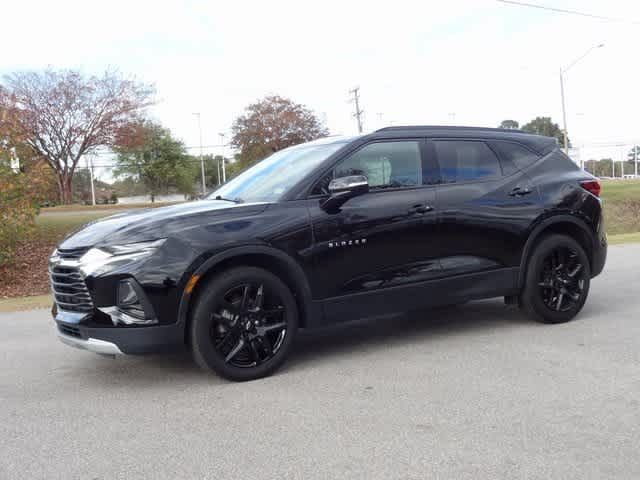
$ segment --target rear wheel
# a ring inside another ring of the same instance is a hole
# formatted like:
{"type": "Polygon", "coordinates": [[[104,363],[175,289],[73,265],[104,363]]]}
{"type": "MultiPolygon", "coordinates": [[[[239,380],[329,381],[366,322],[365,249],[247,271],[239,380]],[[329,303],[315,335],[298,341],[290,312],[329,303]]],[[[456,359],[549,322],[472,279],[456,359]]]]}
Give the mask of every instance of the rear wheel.
{"type": "Polygon", "coordinates": [[[221,273],[204,286],[193,312],[190,335],[194,359],[204,369],[211,370],[228,379],[239,381],[251,380],[269,375],[282,364],[291,349],[298,325],[298,317],[295,299],[287,286],[274,275],[265,270],[252,267],[239,267],[221,273]]]}
{"type": "Polygon", "coordinates": [[[582,247],[574,240],[568,236],[554,234],[543,239],[536,247],[528,262],[525,286],[520,296],[519,302],[521,307],[527,315],[536,320],[545,323],[561,323],[571,320],[583,307],[588,294],[591,276],[588,258],[582,247]]]}

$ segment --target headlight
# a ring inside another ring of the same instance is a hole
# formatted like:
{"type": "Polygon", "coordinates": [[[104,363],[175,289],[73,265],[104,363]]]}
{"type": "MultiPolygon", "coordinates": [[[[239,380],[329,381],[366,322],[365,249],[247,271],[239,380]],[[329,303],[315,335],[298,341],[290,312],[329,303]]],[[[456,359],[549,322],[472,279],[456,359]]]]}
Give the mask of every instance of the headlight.
{"type": "Polygon", "coordinates": [[[152,253],[164,243],[167,239],[160,239],[154,241],[134,243],[129,244],[104,247],[102,249],[114,255],[138,254],[147,253],[152,253]]]}
{"type": "Polygon", "coordinates": [[[133,243],[129,244],[92,248],[80,258],[80,270],[84,276],[97,273],[108,265],[112,267],[133,261],[142,259],[151,255],[167,240],[165,239],[153,240],[155,241],[133,243]]]}

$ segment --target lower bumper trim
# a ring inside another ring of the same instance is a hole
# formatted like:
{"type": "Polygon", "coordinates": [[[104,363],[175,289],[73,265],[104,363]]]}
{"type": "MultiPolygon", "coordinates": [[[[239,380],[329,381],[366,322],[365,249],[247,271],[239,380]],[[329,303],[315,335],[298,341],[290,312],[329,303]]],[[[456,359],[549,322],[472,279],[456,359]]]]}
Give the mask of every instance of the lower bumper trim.
{"type": "Polygon", "coordinates": [[[67,345],[80,349],[85,350],[104,355],[122,355],[123,353],[117,345],[113,343],[93,338],[83,339],[70,336],[58,332],[58,336],[61,342],[67,345]]]}

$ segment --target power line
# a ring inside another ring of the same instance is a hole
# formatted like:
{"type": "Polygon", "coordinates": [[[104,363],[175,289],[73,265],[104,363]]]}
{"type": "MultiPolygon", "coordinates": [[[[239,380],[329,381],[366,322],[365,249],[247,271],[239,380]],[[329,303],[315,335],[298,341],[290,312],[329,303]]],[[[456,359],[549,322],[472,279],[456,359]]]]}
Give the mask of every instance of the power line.
{"type": "Polygon", "coordinates": [[[498,2],[513,5],[533,8],[565,14],[574,15],[590,18],[614,22],[622,22],[634,24],[640,24],[640,21],[627,20],[622,18],[605,16],[574,10],[565,9],[532,3],[513,0],[497,0],[498,2]]]}

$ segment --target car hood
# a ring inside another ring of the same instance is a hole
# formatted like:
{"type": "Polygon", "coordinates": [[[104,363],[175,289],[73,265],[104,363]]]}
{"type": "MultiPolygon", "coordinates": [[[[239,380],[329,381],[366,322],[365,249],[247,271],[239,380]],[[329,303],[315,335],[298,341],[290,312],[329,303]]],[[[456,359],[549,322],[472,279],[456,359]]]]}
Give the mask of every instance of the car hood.
{"type": "Polygon", "coordinates": [[[140,242],[168,237],[186,229],[213,222],[239,218],[253,215],[266,209],[267,203],[249,203],[235,204],[227,201],[217,200],[201,200],[163,207],[132,210],[97,220],[87,224],[64,239],[59,248],[66,249],[140,242]]]}

